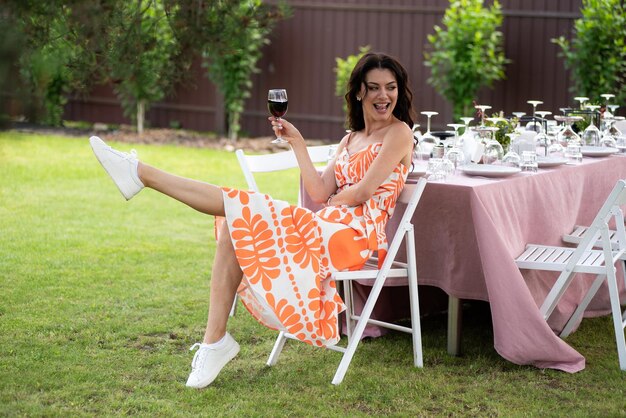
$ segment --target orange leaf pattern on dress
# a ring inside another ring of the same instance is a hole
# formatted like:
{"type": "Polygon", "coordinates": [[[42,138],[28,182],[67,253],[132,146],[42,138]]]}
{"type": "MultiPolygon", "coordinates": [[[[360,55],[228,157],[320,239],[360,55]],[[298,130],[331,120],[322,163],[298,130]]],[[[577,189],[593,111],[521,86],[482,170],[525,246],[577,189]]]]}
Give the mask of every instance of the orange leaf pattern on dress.
{"type": "MultiPolygon", "coordinates": [[[[385,224],[393,213],[396,201],[404,185],[409,170],[400,163],[368,201],[358,206],[327,207],[315,213],[307,209],[294,206],[260,193],[223,188],[225,216],[237,258],[244,275],[239,291],[242,301],[255,318],[266,326],[291,333],[304,342],[317,346],[334,345],[339,341],[338,313],[345,309],[334,282],[328,278],[333,271],[359,269],[374,251],[385,257],[387,245],[385,224]]],[[[382,146],[379,142],[349,156],[345,148],[337,158],[335,166],[335,178],[339,191],[361,181],[382,146]]]]}
{"type": "Polygon", "coordinates": [[[293,260],[302,268],[306,268],[310,264],[315,271],[319,271],[320,248],[321,240],[317,234],[317,223],[313,213],[305,209],[294,207],[291,216],[283,219],[282,225],[287,228],[285,239],[286,243],[286,250],[293,256],[293,260]]]}
{"type": "Polygon", "coordinates": [[[269,291],[272,287],[272,280],[279,277],[280,271],[278,267],[280,263],[274,248],[274,240],[272,232],[268,227],[268,223],[262,219],[261,215],[252,215],[249,207],[243,207],[241,217],[232,222],[232,227],[231,236],[234,240],[235,253],[239,262],[241,269],[252,285],[261,281],[264,290],[269,291]]]}

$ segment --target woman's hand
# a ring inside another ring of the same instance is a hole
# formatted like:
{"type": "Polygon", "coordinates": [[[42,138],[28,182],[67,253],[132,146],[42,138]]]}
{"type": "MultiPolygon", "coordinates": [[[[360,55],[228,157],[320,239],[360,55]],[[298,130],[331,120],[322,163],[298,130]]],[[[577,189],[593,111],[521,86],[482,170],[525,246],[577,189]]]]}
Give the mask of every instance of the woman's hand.
{"type": "Polygon", "coordinates": [[[301,145],[305,145],[305,141],[301,134],[296,127],[284,118],[277,118],[273,117],[268,117],[269,122],[270,121],[275,134],[277,137],[281,137],[289,143],[292,147],[298,144],[301,145]]]}

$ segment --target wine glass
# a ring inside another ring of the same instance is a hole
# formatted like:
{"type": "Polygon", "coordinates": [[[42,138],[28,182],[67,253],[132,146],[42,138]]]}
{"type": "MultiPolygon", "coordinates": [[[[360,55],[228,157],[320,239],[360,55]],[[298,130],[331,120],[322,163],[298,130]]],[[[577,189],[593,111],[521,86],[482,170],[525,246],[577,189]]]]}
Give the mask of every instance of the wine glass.
{"type": "Polygon", "coordinates": [[[463,135],[471,133],[469,131],[469,125],[471,121],[475,118],[471,117],[462,117],[460,118],[464,123],[464,131],[463,135]]]}
{"type": "Polygon", "coordinates": [[[600,146],[600,141],[601,135],[600,130],[594,125],[594,121],[595,111],[601,106],[595,105],[587,105],[587,109],[589,109],[592,113],[590,119],[590,124],[585,129],[582,134],[582,140],[585,145],[592,146],[600,146]]]}
{"type": "Polygon", "coordinates": [[[546,116],[553,114],[549,111],[536,111],[537,114],[541,120],[540,129],[538,133],[535,137],[535,141],[537,145],[537,147],[540,151],[540,156],[548,156],[548,152],[547,152],[550,140],[547,134],[547,123],[546,116]]]}
{"type": "Polygon", "coordinates": [[[522,117],[526,115],[526,113],[524,112],[515,112],[511,113],[517,118],[517,125],[515,129],[516,130],[518,131],[521,130],[521,123],[522,117]]]}
{"type": "MultiPolygon", "coordinates": [[[[268,109],[271,114],[275,117],[277,121],[281,121],[279,119],[287,113],[288,105],[288,100],[287,93],[285,89],[270,89],[268,93],[268,109]]],[[[278,144],[283,143],[289,142],[285,140],[279,136],[270,142],[278,144]]]]}
{"type": "Polygon", "coordinates": [[[445,158],[452,162],[454,166],[454,170],[456,171],[457,166],[462,165],[465,159],[465,156],[462,150],[462,147],[459,143],[459,137],[458,132],[459,128],[463,127],[463,124],[448,124],[448,126],[454,129],[454,135],[451,148],[448,149],[445,154],[445,158]]]}
{"type": "Polygon", "coordinates": [[[439,143],[436,137],[432,135],[431,130],[431,117],[439,114],[438,112],[430,111],[422,111],[421,114],[427,116],[427,128],[425,133],[421,136],[420,141],[420,153],[424,156],[428,153],[428,159],[433,148],[439,143]]]}
{"type": "Polygon", "coordinates": [[[577,101],[579,101],[579,106],[581,110],[584,110],[586,108],[585,104],[589,99],[588,97],[584,97],[580,96],[582,97],[575,97],[574,99],[577,101]]]}
{"type": "Polygon", "coordinates": [[[539,132],[539,127],[536,122],[536,109],[538,105],[543,104],[543,102],[538,100],[530,100],[526,102],[531,105],[533,107],[533,111],[532,116],[533,116],[533,120],[526,125],[526,130],[532,130],[538,132],[539,132]]]}
{"type": "Polygon", "coordinates": [[[502,160],[504,152],[501,145],[493,136],[498,129],[497,127],[489,126],[480,126],[475,128],[481,138],[486,141],[483,157],[484,164],[494,164],[502,160]]]}
{"type": "Polygon", "coordinates": [[[610,105],[610,101],[616,96],[613,94],[606,93],[604,94],[599,95],[606,100],[606,105],[607,109],[610,105]]]}
{"type": "Polygon", "coordinates": [[[546,116],[548,116],[552,114],[552,112],[548,111],[536,111],[536,113],[539,117],[541,120],[541,127],[540,125],[541,131],[539,132],[544,132],[546,131],[547,123],[546,116]]]}
{"type": "Polygon", "coordinates": [[[503,165],[515,167],[519,168],[521,163],[521,158],[519,154],[515,150],[515,142],[516,138],[520,135],[519,132],[512,132],[505,135],[509,137],[509,146],[507,152],[502,159],[503,165]]]}
{"type": "Polygon", "coordinates": [[[475,108],[478,109],[479,109],[481,116],[481,126],[485,126],[485,122],[484,124],[485,118],[485,111],[492,108],[491,106],[487,105],[476,105],[475,108]]]}
{"type": "Polygon", "coordinates": [[[584,119],[580,116],[573,116],[555,115],[554,118],[558,121],[563,122],[565,126],[557,135],[557,139],[562,146],[565,147],[571,143],[574,143],[580,146],[583,144],[580,137],[573,129],[571,125],[574,122],[584,119]]]}
{"type": "Polygon", "coordinates": [[[618,121],[618,117],[613,116],[609,117],[604,116],[605,124],[606,129],[603,131],[599,142],[599,146],[617,148],[617,139],[620,135],[619,130],[613,127],[614,122],[618,121]]]}

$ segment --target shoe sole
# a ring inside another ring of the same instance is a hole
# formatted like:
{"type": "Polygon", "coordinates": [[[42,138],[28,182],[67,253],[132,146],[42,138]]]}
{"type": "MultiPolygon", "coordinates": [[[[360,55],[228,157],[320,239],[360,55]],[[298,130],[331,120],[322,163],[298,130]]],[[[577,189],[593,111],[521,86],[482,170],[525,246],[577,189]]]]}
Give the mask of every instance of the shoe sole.
{"type": "Polygon", "coordinates": [[[232,359],[236,357],[240,350],[240,347],[236,342],[233,347],[229,350],[227,356],[227,360],[222,363],[216,373],[208,378],[197,385],[191,386],[187,386],[197,389],[201,389],[205,388],[211,384],[217,377],[225,365],[229,363],[232,359]]]}

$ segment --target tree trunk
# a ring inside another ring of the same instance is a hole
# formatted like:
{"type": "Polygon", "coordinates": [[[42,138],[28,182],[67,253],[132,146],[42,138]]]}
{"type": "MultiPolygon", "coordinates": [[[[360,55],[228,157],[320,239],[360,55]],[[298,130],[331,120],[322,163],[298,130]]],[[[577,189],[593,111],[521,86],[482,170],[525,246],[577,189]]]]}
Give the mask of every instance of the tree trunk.
{"type": "Polygon", "coordinates": [[[237,141],[238,137],[239,124],[240,114],[236,112],[235,113],[231,113],[229,117],[229,128],[228,126],[229,134],[229,139],[231,143],[235,143],[237,141]]]}
{"type": "Polygon", "coordinates": [[[138,134],[142,134],[144,129],[145,107],[145,100],[141,99],[137,101],[137,130],[138,134]]]}

